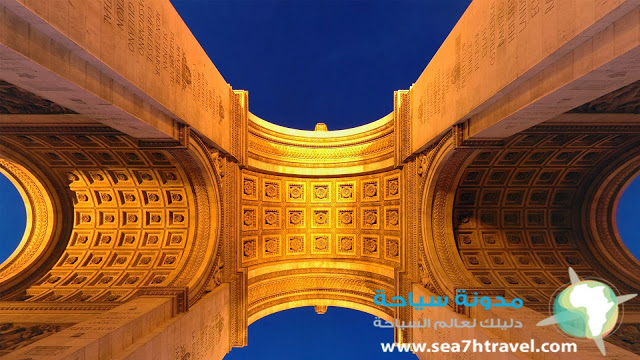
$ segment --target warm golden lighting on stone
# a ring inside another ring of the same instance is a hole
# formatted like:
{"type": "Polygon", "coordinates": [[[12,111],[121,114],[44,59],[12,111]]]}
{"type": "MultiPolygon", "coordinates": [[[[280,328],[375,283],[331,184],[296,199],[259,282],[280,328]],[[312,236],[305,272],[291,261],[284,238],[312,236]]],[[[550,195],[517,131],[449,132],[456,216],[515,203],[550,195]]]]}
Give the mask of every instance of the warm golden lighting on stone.
{"type": "MultiPolygon", "coordinates": [[[[278,126],[249,112],[247,92],[230,88],[167,0],[147,0],[141,9],[155,15],[148,33],[159,44],[148,49],[153,62],[137,53],[119,56],[129,48],[128,37],[110,20],[118,19],[111,6],[74,7],[48,1],[0,1],[0,104],[6,103],[0,116],[0,169],[19,184],[29,211],[29,228],[17,252],[0,267],[0,352],[9,359],[69,359],[80,353],[84,359],[153,359],[157,351],[182,359],[220,359],[234,346],[247,346],[248,325],[266,316],[295,307],[312,306],[322,315],[333,305],[363,311],[386,320],[408,322],[423,318],[481,320],[494,316],[518,318],[525,323],[522,331],[475,329],[437,333],[415,328],[396,329],[395,338],[408,342],[458,341],[471,338],[527,342],[532,338],[563,342],[564,336],[534,326],[547,315],[555,291],[568,281],[566,268],[573,267],[581,276],[604,278],[626,295],[640,289],[640,265],[623,246],[612,222],[619,192],[640,169],[639,69],[640,9],[629,1],[584,1],[585,8],[550,0],[535,13],[527,6],[505,13],[506,2],[475,0],[412,88],[389,94],[392,113],[357,128],[331,131],[321,122],[311,132],[278,126]],[[372,301],[377,289],[391,296],[454,297],[458,290],[524,301],[517,314],[506,308],[481,311],[454,305],[429,309],[381,306],[372,301]]],[[[637,299],[627,302],[621,330],[607,338],[607,353],[619,359],[633,358],[638,349],[635,329],[640,328],[640,304],[637,299]]],[[[578,354],[557,354],[566,359],[588,358],[596,349],[582,346],[578,354]]]]}

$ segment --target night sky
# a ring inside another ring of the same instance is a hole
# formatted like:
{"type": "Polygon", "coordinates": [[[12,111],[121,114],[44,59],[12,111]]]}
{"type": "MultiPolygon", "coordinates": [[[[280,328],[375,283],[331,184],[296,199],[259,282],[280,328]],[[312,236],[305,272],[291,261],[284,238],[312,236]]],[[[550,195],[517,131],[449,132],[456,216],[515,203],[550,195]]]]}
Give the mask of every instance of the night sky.
{"type": "Polygon", "coordinates": [[[4,174],[0,173],[0,263],[11,255],[21,240],[25,230],[26,224],[26,211],[24,203],[21,196],[13,184],[4,174]]]}
{"type": "MultiPolygon", "coordinates": [[[[469,4],[469,0],[336,1],[320,0],[225,0],[171,1],[186,23],[226,80],[235,89],[249,90],[250,111],[263,119],[287,127],[312,130],[317,122],[325,122],[331,130],[354,127],[379,119],[392,111],[393,91],[410,88],[469,4]]],[[[416,359],[413,355],[382,354],[379,342],[393,342],[392,331],[372,327],[373,316],[356,311],[330,307],[325,315],[316,315],[312,308],[302,308],[276,313],[260,320],[249,327],[249,347],[233,350],[224,360],[255,359],[416,359]]],[[[0,262],[13,251],[21,239],[25,224],[25,211],[19,195],[8,180],[0,174],[0,262]]],[[[636,211],[640,198],[640,180],[636,179],[623,194],[617,212],[618,228],[622,237],[636,257],[640,258],[640,212],[636,211]]]]}
{"type": "Polygon", "coordinates": [[[276,0],[237,0],[211,1],[177,0],[172,2],[177,10],[223,76],[235,88],[249,91],[250,111],[259,117],[276,124],[299,129],[312,130],[317,122],[325,122],[331,131],[365,124],[383,117],[392,111],[394,90],[409,88],[417,79],[427,64],[469,4],[469,0],[436,1],[432,0],[399,1],[307,0],[286,1],[276,0]]]}

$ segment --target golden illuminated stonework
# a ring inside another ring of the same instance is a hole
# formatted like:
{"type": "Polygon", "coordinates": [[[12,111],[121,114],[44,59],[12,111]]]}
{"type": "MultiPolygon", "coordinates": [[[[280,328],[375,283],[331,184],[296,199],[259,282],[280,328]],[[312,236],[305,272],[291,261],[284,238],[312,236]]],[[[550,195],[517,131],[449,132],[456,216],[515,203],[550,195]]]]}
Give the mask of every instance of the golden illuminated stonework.
{"type": "MultiPolygon", "coordinates": [[[[551,1],[534,13],[531,6],[520,6],[518,14],[536,21],[516,23],[507,1],[475,0],[413,86],[388,95],[394,111],[380,119],[353,129],[332,130],[320,122],[312,132],[286,128],[264,120],[249,112],[247,92],[230,88],[167,0],[147,0],[142,8],[127,0],[121,2],[136,15],[157,13],[149,34],[167,42],[149,49],[153,58],[168,60],[158,69],[137,53],[114,56],[128,49],[127,38],[113,22],[112,7],[77,8],[50,1],[0,1],[0,104],[0,170],[16,184],[28,208],[28,230],[14,254],[0,266],[0,354],[9,359],[150,359],[154,350],[183,359],[220,359],[233,347],[247,346],[248,325],[270,314],[295,307],[312,306],[322,315],[331,305],[363,311],[389,321],[409,322],[427,317],[465,321],[516,316],[503,308],[480,311],[453,304],[431,309],[381,306],[372,300],[377,291],[393,296],[454,298],[461,291],[524,301],[517,314],[524,323],[522,332],[481,329],[436,333],[416,328],[395,329],[395,340],[406,342],[458,341],[469,337],[527,342],[532,338],[561,342],[564,336],[534,326],[548,315],[555,291],[568,281],[569,266],[582,276],[605,279],[621,293],[630,294],[640,289],[640,265],[621,242],[614,220],[617,198],[640,169],[639,67],[640,11],[632,1],[590,1],[589,12],[551,1]],[[23,338],[2,336],[30,329],[23,338]]],[[[606,338],[608,354],[620,359],[633,358],[639,351],[640,301],[627,301],[619,330],[606,338]]],[[[556,354],[562,358],[587,358],[595,348],[586,345],[576,354],[556,354]]]]}

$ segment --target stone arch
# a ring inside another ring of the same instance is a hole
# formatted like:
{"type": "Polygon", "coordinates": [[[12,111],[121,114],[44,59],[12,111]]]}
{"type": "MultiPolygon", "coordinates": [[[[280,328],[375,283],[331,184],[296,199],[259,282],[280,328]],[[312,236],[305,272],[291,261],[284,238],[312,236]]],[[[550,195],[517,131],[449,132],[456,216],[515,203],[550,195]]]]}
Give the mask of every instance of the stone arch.
{"type": "Polygon", "coordinates": [[[407,250],[401,240],[401,209],[402,173],[397,170],[352,177],[332,178],[308,178],[276,175],[242,170],[240,191],[242,199],[240,214],[241,240],[237,246],[241,265],[246,272],[246,305],[247,323],[290,306],[329,305],[346,307],[371,313],[393,315],[389,309],[372,305],[372,299],[377,290],[384,290],[389,297],[398,293],[397,272],[402,269],[407,250]]]}
{"type": "Polygon", "coordinates": [[[194,194],[194,207],[197,211],[194,239],[196,246],[190,253],[191,259],[188,265],[182,268],[179,282],[171,286],[186,286],[189,290],[189,305],[193,305],[207,290],[219,285],[221,281],[219,272],[223,266],[223,260],[220,252],[223,226],[223,207],[221,195],[222,191],[223,164],[226,160],[221,153],[205,144],[197,135],[191,134],[189,140],[188,151],[180,150],[173,151],[173,155],[181,164],[191,184],[191,190],[194,194]]]}
{"type": "Polygon", "coordinates": [[[306,306],[336,306],[365,312],[382,318],[389,319],[396,315],[390,308],[374,305],[371,300],[377,290],[383,290],[388,294],[394,293],[393,268],[381,267],[354,263],[350,264],[328,264],[320,267],[317,262],[300,262],[291,264],[272,265],[280,269],[272,273],[268,267],[249,270],[249,276],[247,298],[247,305],[248,325],[264,317],[276,312],[292,308],[306,306]]]}
{"type": "Polygon", "coordinates": [[[241,197],[238,212],[239,241],[234,250],[238,257],[238,270],[242,273],[244,283],[242,296],[238,296],[244,308],[238,310],[239,316],[247,316],[238,326],[238,333],[245,331],[247,325],[265,316],[291,307],[310,306],[340,306],[388,318],[400,316],[397,310],[375,305],[372,300],[377,290],[384,290],[389,298],[401,293],[400,272],[404,272],[412,247],[403,238],[404,227],[402,198],[406,179],[403,170],[396,167],[394,123],[392,115],[357,128],[334,131],[303,131],[276,126],[249,114],[247,121],[247,164],[239,170],[240,185],[236,196],[241,197]]]}
{"type": "Polygon", "coordinates": [[[631,181],[640,174],[640,151],[635,149],[628,152],[625,157],[620,157],[618,161],[613,161],[595,180],[586,194],[586,205],[582,209],[583,217],[588,220],[582,223],[586,243],[591,253],[603,264],[607,264],[606,268],[614,277],[627,280],[631,290],[640,288],[640,280],[636,277],[640,270],[640,262],[630,252],[624,244],[616,227],[616,211],[619,200],[622,194],[631,181]]]}
{"type": "Polygon", "coordinates": [[[0,266],[0,294],[5,295],[10,294],[20,287],[38,277],[42,276],[46,270],[52,266],[54,259],[60,256],[68,238],[72,227],[71,218],[67,215],[72,205],[64,195],[64,189],[59,182],[52,178],[46,168],[40,167],[12,149],[0,143],[0,172],[8,176],[20,193],[25,203],[27,222],[24,235],[15,251],[0,266]]]}
{"type": "Polygon", "coordinates": [[[477,283],[466,270],[460,258],[456,256],[455,243],[453,236],[452,215],[453,191],[461,175],[459,169],[467,164],[474,151],[467,149],[455,149],[455,144],[451,133],[447,133],[439,142],[417,157],[418,173],[421,177],[420,184],[422,192],[419,216],[421,240],[421,260],[419,265],[424,273],[422,283],[435,293],[450,296],[455,296],[455,288],[476,287],[477,283]]]}
{"type": "MultiPolygon", "coordinates": [[[[611,221],[611,211],[617,191],[629,177],[629,173],[637,169],[637,161],[630,160],[616,165],[614,160],[638,146],[638,137],[632,134],[619,135],[608,129],[547,124],[532,128],[507,139],[500,146],[468,148],[459,145],[443,164],[434,189],[430,192],[440,208],[449,209],[444,214],[435,212],[430,218],[440,220],[431,224],[434,234],[430,258],[440,261],[446,273],[450,277],[449,287],[472,287],[501,290],[508,296],[522,298],[527,306],[539,311],[548,311],[548,301],[556,290],[568,281],[567,268],[572,266],[582,277],[598,277],[610,281],[623,292],[631,292],[638,286],[628,277],[617,277],[626,272],[607,256],[622,256],[608,249],[603,256],[596,254],[607,246],[602,240],[603,235],[610,234],[612,230],[603,230],[602,221],[611,221]],[[451,263],[445,264],[432,254],[445,254],[451,263]],[[450,241],[437,243],[438,230],[444,233],[439,237],[450,241]],[[600,237],[588,240],[590,231],[600,237]],[[592,194],[586,197],[579,194],[592,194]]],[[[637,265],[627,262],[631,269],[637,265]]]]}
{"type": "Polygon", "coordinates": [[[70,127],[29,131],[16,131],[16,135],[8,134],[0,138],[0,143],[13,154],[18,154],[48,173],[46,177],[59,185],[55,194],[71,205],[61,214],[68,218],[71,226],[66,236],[60,236],[54,239],[63,245],[58,256],[49,256],[50,266],[41,269],[40,275],[20,284],[14,291],[5,293],[5,299],[19,299],[28,301],[81,302],[122,302],[140,295],[177,295],[178,307],[184,310],[201,296],[214,271],[214,263],[205,257],[212,254],[215,259],[220,236],[219,170],[211,164],[212,152],[195,136],[188,139],[185,147],[172,143],[142,143],[107,127],[88,127],[70,127]]]}

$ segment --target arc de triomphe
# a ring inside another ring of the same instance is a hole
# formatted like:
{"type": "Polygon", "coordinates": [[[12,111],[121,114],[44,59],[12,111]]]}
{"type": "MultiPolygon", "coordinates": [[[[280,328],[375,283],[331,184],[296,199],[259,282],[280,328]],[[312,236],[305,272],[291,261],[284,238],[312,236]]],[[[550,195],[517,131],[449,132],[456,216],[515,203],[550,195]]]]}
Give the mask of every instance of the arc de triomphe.
{"type": "MultiPolygon", "coordinates": [[[[623,294],[640,289],[640,265],[622,244],[614,223],[615,204],[623,188],[640,169],[640,12],[638,0],[474,0],[413,87],[390,94],[394,112],[367,125],[333,132],[318,124],[315,132],[282,128],[250,113],[248,94],[227,84],[167,0],[0,0],[0,170],[16,184],[28,209],[27,233],[16,251],[0,268],[0,352],[7,359],[221,359],[233,346],[246,346],[248,324],[277,311],[311,305],[321,312],[331,305],[363,311],[385,319],[448,318],[468,319],[510,315],[509,310],[478,311],[452,306],[422,311],[374,305],[375,289],[390,295],[454,296],[459,289],[525,301],[517,315],[525,328],[511,332],[474,329],[460,335],[452,331],[437,336],[520,341],[565,339],[556,331],[534,325],[548,315],[550,297],[568,279],[568,266],[583,276],[607,279],[623,294]]],[[[639,351],[640,301],[625,303],[624,324],[607,340],[607,355],[633,359],[639,351]]],[[[397,331],[397,341],[431,341],[436,334],[422,329],[397,331]]],[[[591,355],[596,345],[580,343],[580,350],[591,355]]],[[[554,354],[555,358],[587,358],[574,354],[554,354]]]]}

